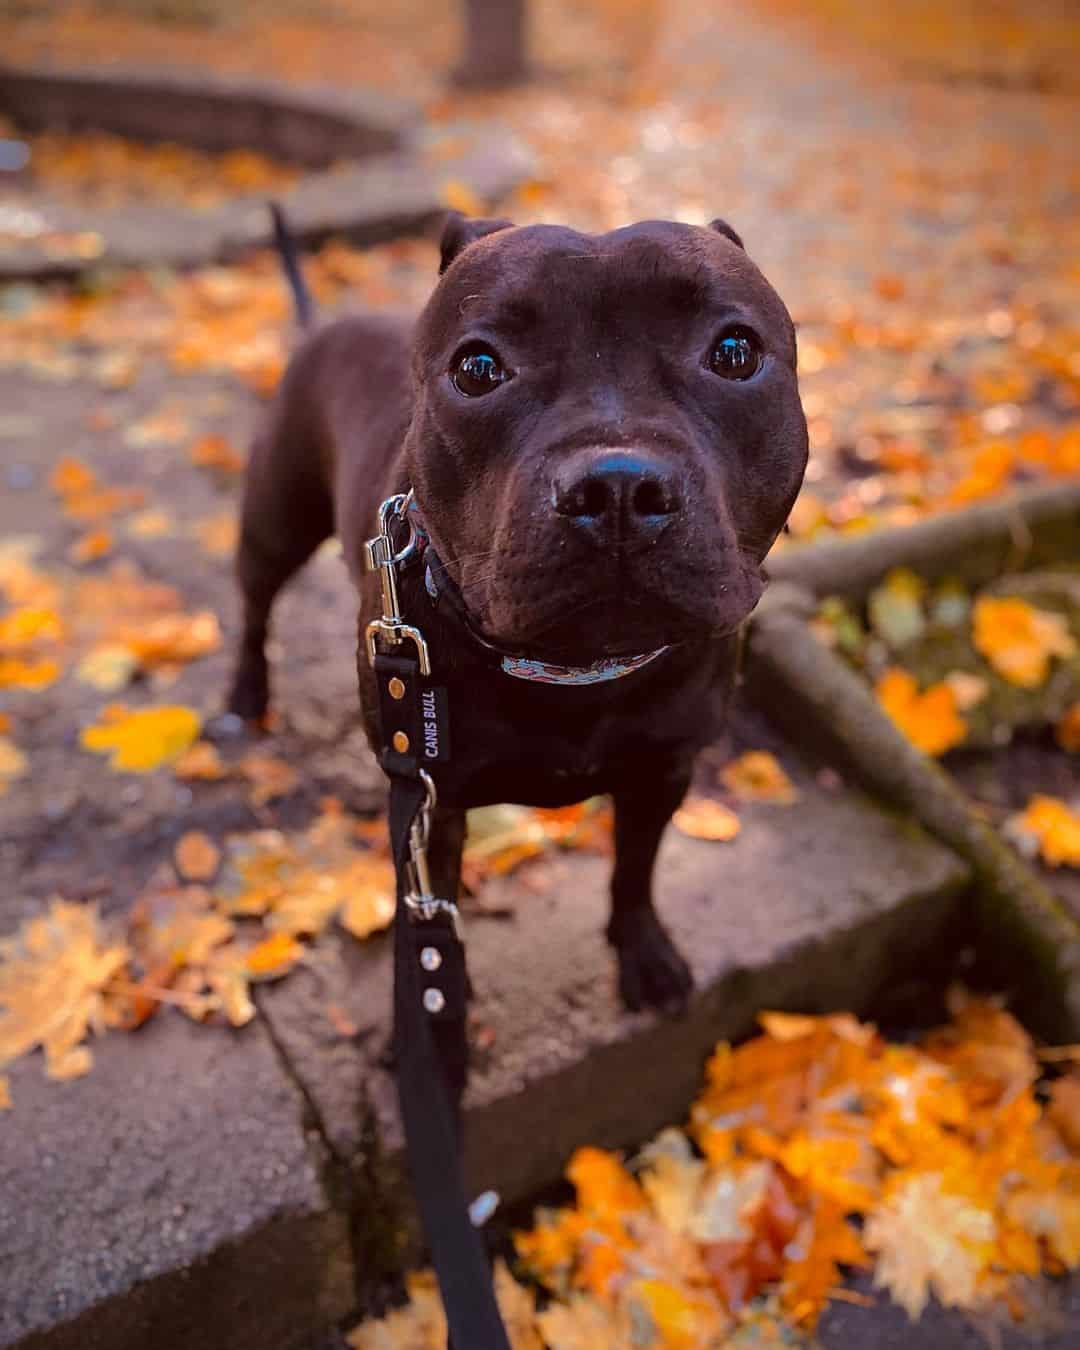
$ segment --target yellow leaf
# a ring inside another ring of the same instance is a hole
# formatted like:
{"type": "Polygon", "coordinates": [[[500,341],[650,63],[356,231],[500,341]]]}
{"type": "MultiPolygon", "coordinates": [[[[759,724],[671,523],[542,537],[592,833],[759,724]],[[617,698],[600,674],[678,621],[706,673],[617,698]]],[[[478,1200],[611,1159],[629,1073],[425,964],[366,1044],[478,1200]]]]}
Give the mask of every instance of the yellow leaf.
{"type": "Polygon", "coordinates": [[[90,1066],[90,1054],[81,1044],[88,1032],[105,1026],[105,987],[127,964],[129,953],[126,945],[107,941],[94,908],[54,901],[47,912],[26,922],[15,936],[0,943],[0,1068],[40,1045],[45,1053],[47,1074],[64,1079],[84,1073],[90,1066]]]}
{"type": "Polygon", "coordinates": [[[967,725],[957,712],[957,701],[955,691],[946,683],[933,684],[920,694],[914,676],[902,669],[894,666],[884,673],[875,685],[875,694],[884,711],[913,744],[928,755],[938,756],[963,741],[967,732],[967,725]]]}
{"type": "Polygon", "coordinates": [[[133,515],[127,522],[127,532],[134,537],[148,539],[164,537],[173,532],[175,528],[175,523],[170,515],[161,509],[151,508],[133,515]]]}
{"type": "Polygon", "coordinates": [[[179,838],[174,850],[174,862],[181,879],[191,881],[206,881],[211,879],[217,871],[220,861],[220,851],[210,838],[202,831],[188,831],[179,838]]]}
{"type": "Polygon", "coordinates": [[[1008,1218],[1032,1236],[1044,1239],[1057,1259],[1068,1269],[1076,1269],[1080,1264],[1080,1179],[1074,1171],[1064,1184],[1059,1182],[1044,1188],[1020,1186],[1006,1201],[1005,1209],[1008,1218]]]}
{"type": "Polygon", "coordinates": [[[0,795],[4,794],[12,782],[26,775],[29,765],[29,761],[23,752],[6,736],[0,734],[0,795]]]}
{"type": "Polygon", "coordinates": [[[191,662],[215,650],[220,645],[220,630],[216,616],[209,610],[190,614],[185,613],[165,614],[136,626],[118,625],[113,631],[114,639],[131,650],[143,666],[150,667],[191,662]]]}
{"type": "Polygon", "coordinates": [[[0,618],[0,648],[14,649],[23,648],[41,642],[53,643],[63,639],[63,625],[59,615],[52,609],[33,606],[23,606],[0,618]]]}
{"type": "Polygon", "coordinates": [[[11,1110],[13,1105],[10,1089],[10,1081],[7,1075],[0,1074],[0,1110],[11,1110]]]}
{"type": "Polygon", "coordinates": [[[24,659],[0,656],[0,688],[15,688],[36,691],[49,687],[59,677],[60,669],[56,662],[48,659],[24,659]]]}
{"type": "Polygon", "coordinates": [[[657,1279],[638,1280],[633,1286],[631,1296],[643,1304],[659,1338],[658,1346],[666,1350],[694,1350],[702,1345],[717,1344],[716,1338],[724,1331],[725,1320],[714,1305],[710,1305],[700,1298],[692,1298],[671,1283],[657,1279]]]}
{"type": "Polygon", "coordinates": [[[109,767],[118,771],[148,772],[176,759],[197,739],[200,728],[200,717],[193,709],[175,704],[128,712],[122,705],[108,710],[99,723],[84,728],[80,735],[80,744],[86,749],[96,753],[109,753],[109,767]]]}
{"type": "Polygon", "coordinates": [[[361,881],[347,896],[339,914],[340,922],[353,937],[361,940],[387,927],[393,918],[395,906],[394,882],[393,869],[389,863],[380,859],[382,876],[375,875],[367,885],[361,881]]]}
{"type": "Polygon", "coordinates": [[[997,598],[983,596],[976,601],[973,611],[973,639],[975,647],[989,662],[995,671],[1010,683],[1026,688],[1037,688],[1046,682],[1052,657],[1070,657],[1077,650],[1063,615],[1038,609],[1019,598],[997,598]]]}
{"type": "MultiPolygon", "coordinates": [[[[354,1350],[446,1350],[447,1326],[434,1274],[429,1270],[410,1272],[405,1278],[409,1301],[404,1307],[393,1310],[382,1319],[362,1323],[346,1335],[346,1342],[354,1350]]],[[[493,1275],[496,1298],[513,1350],[545,1350],[537,1328],[534,1296],[513,1278],[503,1261],[495,1262],[493,1275]]],[[[595,1343],[589,1350],[604,1350],[603,1346],[595,1343]]]]}
{"type": "Polygon", "coordinates": [[[798,800],[798,792],[775,756],[766,751],[748,751],[724,767],[721,773],[722,782],[740,800],[754,800],[788,805],[798,800]]]}
{"type": "Polygon", "coordinates": [[[447,180],[442,183],[440,193],[443,203],[448,207],[469,216],[483,215],[486,205],[468,185],[458,180],[447,180]]]}
{"type": "Polygon", "coordinates": [[[247,953],[245,964],[247,972],[253,979],[274,979],[288,972],[303,956],[305,946],[287,933],[275,933],[259,943],[247,953]]]}
{"type": "Polygon", "coordinates": [[[1037,840],[1040,853],[1045,862],[1053,867],[1061,866],[1080,867],[1080,814],[1063,801],[1048,795],[1036,794],[1030,800],[1026,809],[1008,820],[1007,827],[1010,832],[1028,833],[1037,840]]]}
{"type": "Polygon", "coordinates": [[[675,828],[685,835],[704,840],[725,842],[734,839],[740,831],[740,822],[735,813],[721,803],[709,798],[694,795],[690,795],[676,811],[672,818],[675,828]]]}
{"type": "Polygon", "coordinates": [[[537,1321],[545,1344],[552,1350],[624,1350],[633,1343],[628,1337],[629,1328],[618,1314],[589,1298],[579,1295],[565,1304],[553,1303],[538,1315],[537,1321]]]}
{"type": "Polygon", "coordinates": [[[994,1252],[995,1226],[992,1214],[942,1190],[942,1177],[934,1172],[901,1177],[882,1206],[869,1216],[864,1229],[864,1246],[878,1254],[875,1284],[885,1286],[914,1322],[922,1313],[932,1290],[944,1305],[971,1308],[978,1302],[978,1277],[987,1269],[994,1252]]]}
{"type": "Polygon", "coordinates": [[[114,693],[129,684],[138,668],[138,660],[128,647],[114,643],[104,643],[91,648],[76,665],[74,674],[79,681],[106,693],[114,693]]]}

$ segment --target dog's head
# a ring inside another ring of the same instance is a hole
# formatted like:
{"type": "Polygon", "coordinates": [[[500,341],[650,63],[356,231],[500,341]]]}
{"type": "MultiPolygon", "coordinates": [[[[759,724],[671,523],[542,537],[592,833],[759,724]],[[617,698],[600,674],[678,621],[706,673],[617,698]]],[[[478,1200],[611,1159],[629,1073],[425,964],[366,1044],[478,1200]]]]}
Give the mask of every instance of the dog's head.
{"type": "Polygon", "coordinates": [[[407,445],[408,468],[426,528],[479,629],[498,645],[552,660],[577,663],[733,631],[750,612],[763,589],[760,564],[791,510],[807,460],[807,430],[797,390],[795,332],[786,308],[723,221],[706,228],[652,220],[596,236],[554,226],[513,227],[506,221],[466,220],[454,214],[443,232],[441,278],[417,326],[414,354],[415,414],[407,445]]]}

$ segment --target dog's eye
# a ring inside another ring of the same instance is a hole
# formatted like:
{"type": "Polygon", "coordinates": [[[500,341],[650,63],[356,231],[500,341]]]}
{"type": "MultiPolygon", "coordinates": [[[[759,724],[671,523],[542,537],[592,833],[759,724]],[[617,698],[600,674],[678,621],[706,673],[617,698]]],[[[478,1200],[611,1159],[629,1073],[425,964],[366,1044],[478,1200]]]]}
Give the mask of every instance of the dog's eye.
{"type": "Polygon", "coordinates": [[[761,368],[763,356],[759,342],[755,334],[748,329],[741,327],[734,327],[724,332],[717,340],[710,354],[709,365],[714,373],[726,379],[735,380],[748,380],[761,368]]]}
{"type": "Polygon", "coordinates": [[[466,397],[477,397],[491,392],[508,378],[508,373],[497,356],[485,347],[473,347],[459,354],[452,364],[450,374],[455,388],[466,397]]]}

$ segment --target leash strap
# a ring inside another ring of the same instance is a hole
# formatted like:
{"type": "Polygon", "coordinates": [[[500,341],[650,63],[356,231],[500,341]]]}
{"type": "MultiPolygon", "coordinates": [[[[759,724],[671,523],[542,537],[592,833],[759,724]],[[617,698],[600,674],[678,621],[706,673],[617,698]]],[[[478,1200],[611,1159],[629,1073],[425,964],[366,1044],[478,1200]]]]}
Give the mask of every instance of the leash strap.
{"type": "MultiPolygon", "coordinates": [[[[461,1103],[466,1084],[468,1053],[466,1020],[468,989],[464,947],[455,928],[456,905],[431,894],[426,862],[426,833],[434,798],[434,783],[421,764],[445,758],[449,746],[444,716],[434,754],[431,730],[433,713],[442,692],[422,682],[431,667],[421,634],[403,624],[394,594],[377,631],[395,653],[385,653],[367,639],[377,684],[382,767],[390,779],[389,831],[397,885],[394,927],[394,1041],[398,1092],[410,1172],[447,1319],[450,1350],[511,1350],[495,1298],[490,1265],[481,1235],[470,1219],[461,1163],[461,1103]]],[[[396,562],[389,542],[379,565],[392,570],[396,562]]]]}

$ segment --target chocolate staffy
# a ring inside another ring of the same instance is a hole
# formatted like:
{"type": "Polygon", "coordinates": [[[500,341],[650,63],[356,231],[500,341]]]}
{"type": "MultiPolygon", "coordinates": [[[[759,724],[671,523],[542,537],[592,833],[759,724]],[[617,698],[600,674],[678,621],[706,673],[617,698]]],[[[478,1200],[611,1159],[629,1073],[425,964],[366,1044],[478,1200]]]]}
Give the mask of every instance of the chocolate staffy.
{"type": "MultiPolygon", "coordinates": [[[[401,579],[404,614],[423,630],[449,697],[456,785],[452,801],[441,791],[430,847],[436,894],[457,897],[467,807],[501,801],[553,806],[608,792],[615,802],[615,857],[608,938],[616,951],[621,996],[628,1007],[679,1005],[691,987],[690,971],[652,908],[652,870],[663,830],[687,789],[695,756],[721,729],[733,673],[737,631],[763,592],[762,561],[785,522],[802,481],[808,436],[797,388],[795,331],[784,305],[722,220],[706,228],[653,220],[594,236],[547,224],[517,228],[502,220],[468,220],[454,212],[443,229],[440,279],[418,320],[359,316],[330,324],[303,343],[293,359],[248,467],[238,558],[245,626],[229,709],[249,720],[263,717],[269,697],[264,641],[276,592],[335,530],[361,599],[361,626],[380,612],[378,582],[363,572],[363,549],[382,499],[411,488],[432,561],[401,579]]],[[[368,734],[377,749],[375,677],[361,658],[360,685],[368,734]]]]}

